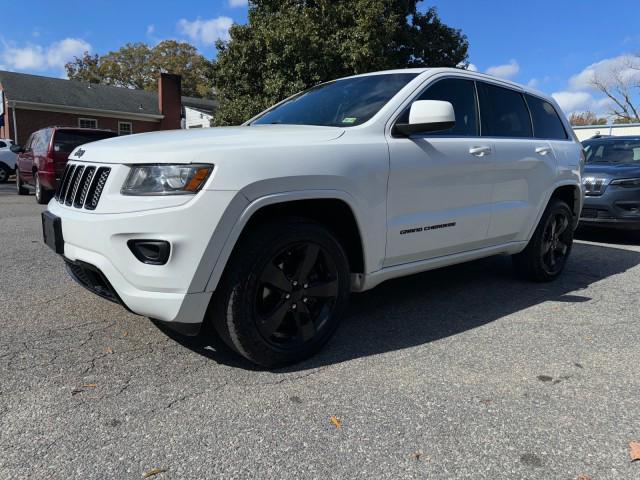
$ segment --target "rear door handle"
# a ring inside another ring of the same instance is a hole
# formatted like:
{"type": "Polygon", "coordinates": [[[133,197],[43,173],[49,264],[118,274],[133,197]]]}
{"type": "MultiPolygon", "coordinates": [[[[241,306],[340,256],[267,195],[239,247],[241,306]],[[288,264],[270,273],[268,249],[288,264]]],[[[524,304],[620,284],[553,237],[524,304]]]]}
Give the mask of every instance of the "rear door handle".
{"type": "Polygon", "coordinates": [[[551,152],[551,148],[546,146],[542,146],[540,147],[536,147],[535,150],[536,153],[543,156],[548,154],[551,152]]]}
{"type": "Polygon", "coordinates": [[[482,157],[491,153],[491,147],[489,146],[474,146],[469,149],[469,153],[475,156],[482,157]]]}

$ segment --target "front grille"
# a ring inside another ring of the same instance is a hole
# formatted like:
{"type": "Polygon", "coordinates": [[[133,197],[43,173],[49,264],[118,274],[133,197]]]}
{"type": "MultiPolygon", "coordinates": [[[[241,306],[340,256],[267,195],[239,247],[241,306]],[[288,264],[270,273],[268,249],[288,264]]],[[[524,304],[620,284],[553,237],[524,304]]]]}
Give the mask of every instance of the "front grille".
{"type": "Polygon", "coordinates": [[[90,210],[95,210],[97,206],[111,170],[109,167],[103,167],[87,166],[79,164],[67,164],[57,188],[55,196],[56,200],[60,203],[77,208],[82,208],[90,210]]]}
{"type": "Polygon", "coordinates": [[[96,294],[110,301],[124,305],[120,298],[102,272],[97,268],[92,265],[82,262],[73,262],[65,258],[67,269],[72,278],[83,287],[96,294]]]}
{"type": "Polygon", "coordinates": [[[585,194],[588,196],[599,196],[603,194],[606,187],[606,179],[602,178],[589,177],[585,177],[583,180],[583,184],[585,188],[585,194]]]}

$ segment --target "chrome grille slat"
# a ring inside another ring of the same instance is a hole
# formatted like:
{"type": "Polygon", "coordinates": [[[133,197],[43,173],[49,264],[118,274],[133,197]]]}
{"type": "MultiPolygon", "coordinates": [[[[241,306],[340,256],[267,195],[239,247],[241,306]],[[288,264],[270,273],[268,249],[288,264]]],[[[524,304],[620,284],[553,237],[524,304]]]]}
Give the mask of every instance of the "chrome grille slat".
{"type": "Polygon", "coordinates": [[[62,204],[80,209],[95,210],[97,206],[112,168],[73,163],[66,166],[56,192],[56,199],[62,204]]]}

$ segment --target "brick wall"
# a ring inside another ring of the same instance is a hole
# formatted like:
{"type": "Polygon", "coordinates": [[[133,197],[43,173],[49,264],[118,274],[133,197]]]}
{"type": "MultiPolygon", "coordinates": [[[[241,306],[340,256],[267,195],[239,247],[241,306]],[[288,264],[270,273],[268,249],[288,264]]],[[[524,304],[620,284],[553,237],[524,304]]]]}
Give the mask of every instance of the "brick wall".
{"type": "MultiPolygon", "coordinates": [[[[16,111],[16,118],[18,137],[18,144],[24,144],[31,133],[42,128],[52,126],[69,126],[78,127],[79,118],[91,118],[96,119],[98,128],[108,129],[118,132],[118,121],[128,122],[132,123],[133,133],[141,133],[160,130],[160,122],[154,122],[93,116],[90,114],[85,114],[79,115],[75,114],[30,110],[23,110],[18,108],[16,111]]],[[[7,123],[11,122],[9,126],[13,127],[13,121],[11,108],[5,115],[5,131],[7,123]]],[[[0,137],[3,137],[3,129],[0,129],[0,137]]],[[[12,134],[9,138],[14,138],[12,134]]]]}

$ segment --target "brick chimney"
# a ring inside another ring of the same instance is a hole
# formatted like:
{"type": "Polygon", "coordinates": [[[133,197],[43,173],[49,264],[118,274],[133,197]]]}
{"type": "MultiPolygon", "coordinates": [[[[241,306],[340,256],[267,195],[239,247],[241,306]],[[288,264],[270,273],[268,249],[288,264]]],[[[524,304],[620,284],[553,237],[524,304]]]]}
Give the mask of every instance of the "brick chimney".
{"type": "Polygon", "coordinates": [[[160,130],[181,129],[181,114],[182,110],[181,99],[181,76],[173,74],[161,73],[158,85],[159,112],[165,116],[160,123],[160,130]]]}

